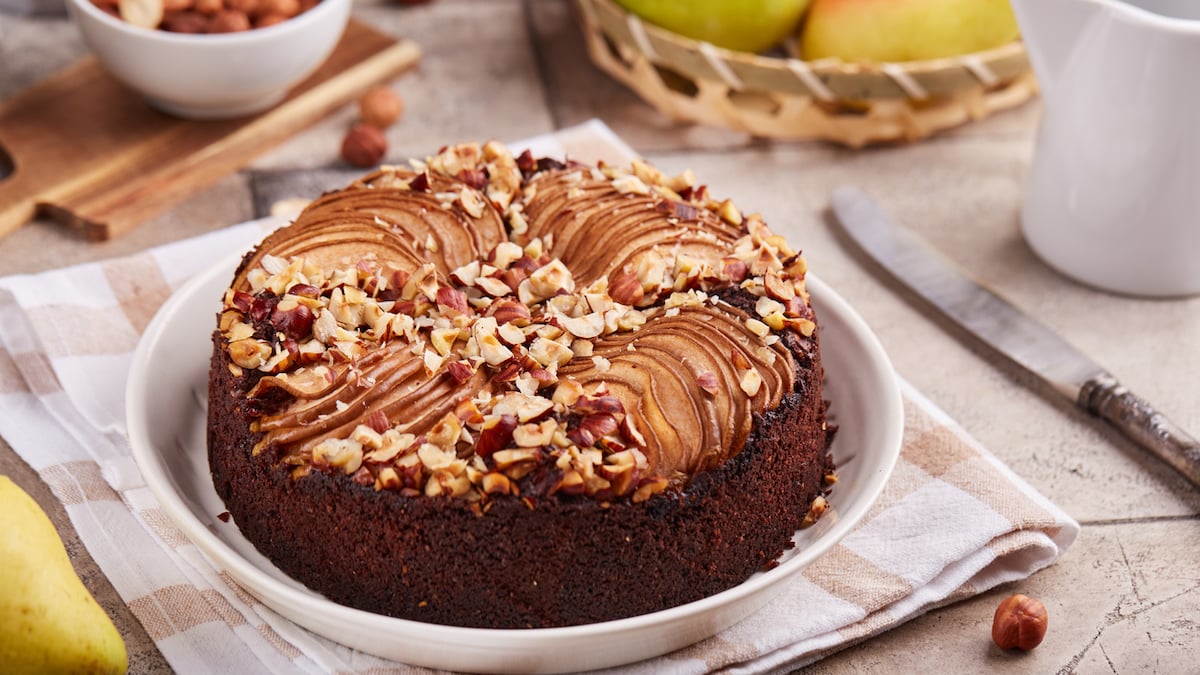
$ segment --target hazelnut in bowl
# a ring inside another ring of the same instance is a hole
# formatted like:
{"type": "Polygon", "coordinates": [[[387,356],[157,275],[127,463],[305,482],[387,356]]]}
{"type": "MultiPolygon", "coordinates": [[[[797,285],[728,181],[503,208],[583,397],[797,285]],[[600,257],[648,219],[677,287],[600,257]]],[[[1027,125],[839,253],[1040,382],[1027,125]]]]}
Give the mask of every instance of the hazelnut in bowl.
{"type": "Polygon", "coordinates": [[[68,0],[68,7],[84,41],[106,70],[162,111],[185,118],[202,119],[230,118],[259,112],[282,100],[290,89],[318,68],[334,49],[348,21],[352,0],[68,0]]]}

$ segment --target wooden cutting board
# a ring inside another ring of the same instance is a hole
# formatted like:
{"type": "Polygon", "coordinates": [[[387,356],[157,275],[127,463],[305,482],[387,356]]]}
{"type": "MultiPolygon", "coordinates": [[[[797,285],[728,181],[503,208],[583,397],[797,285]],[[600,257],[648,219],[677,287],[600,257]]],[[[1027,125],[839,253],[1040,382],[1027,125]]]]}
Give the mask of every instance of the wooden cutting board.
{"type": "Polygon", "coordinates": [[[351,19],[338,46],[323,65],[276,106],[259,114],[231,120],[203,121],[177,119],[151,108],[136,94],[115,80],[90,55],[0,105],[0,153],[7,152],[13,171],[0,182],[0,238],[40,214],[81,229],[90,240],[106,240],[132,228],[194,194],[358,96],[366,87],[389,79],[418,62],[421,50],[409,40],[397,40],[351,19]]]}

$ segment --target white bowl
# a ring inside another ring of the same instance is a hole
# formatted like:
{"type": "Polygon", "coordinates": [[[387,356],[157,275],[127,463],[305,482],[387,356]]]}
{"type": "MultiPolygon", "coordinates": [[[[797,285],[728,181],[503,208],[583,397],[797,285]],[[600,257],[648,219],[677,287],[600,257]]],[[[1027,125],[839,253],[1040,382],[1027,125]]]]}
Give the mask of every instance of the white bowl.
{"type": "Polygon", "coordinates": [[[102,11],[86,0],[68,0],[68,8],[85,42],[103,66],[116,78],[145,97],[153,106],[176,116],[198,119],[228,118],[259,112],[282,100],[290,89],[318,68],[334,49],[348,21],[352,0],[323,0],[310,10],[276,25],[233,33],[211,34],[182,34],[133,26],[102,11]]]}

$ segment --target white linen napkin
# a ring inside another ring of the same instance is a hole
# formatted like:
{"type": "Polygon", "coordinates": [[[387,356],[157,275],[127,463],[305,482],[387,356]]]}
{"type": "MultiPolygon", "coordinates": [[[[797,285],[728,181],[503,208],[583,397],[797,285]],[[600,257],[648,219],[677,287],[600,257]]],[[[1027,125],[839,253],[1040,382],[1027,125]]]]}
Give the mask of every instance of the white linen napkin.
{"type": "MultiPolygon", "coordinates": [[[[84,544],[170,663],[180,672],[429,672],[357,652],[302,629],[253,598],[213,564],[169,521],[143,482],[125,437],[124,390],[136,341],[162,302],[187,279],[236,251],[245,249],[283,221],[267,218],[121,258],[41,273],[0,278],[0,435],[40,474],[63,504],[84,544]]],[[[861,524],[834,548],[786,584],[766,607],[720,634],[679,651],[617,670],[642,673],[785,672],[889,629],[927,611],[1026,576],[1054,562],[1077,536],[1079,525],[1012,472],[911,386],[903,385],[906,431],[900,459],[884,494],[861,524]]],[[[593,122],[514,145],[542,155],[623,162],[634,153],[602,124],[593,122]]]]}

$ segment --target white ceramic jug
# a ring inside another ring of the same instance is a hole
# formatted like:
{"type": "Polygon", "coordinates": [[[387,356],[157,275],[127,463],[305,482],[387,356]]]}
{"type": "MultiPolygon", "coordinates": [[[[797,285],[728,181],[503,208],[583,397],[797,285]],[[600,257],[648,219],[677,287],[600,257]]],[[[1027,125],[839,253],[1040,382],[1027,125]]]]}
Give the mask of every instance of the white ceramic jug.
{"type": "Polygon", "coordinates": [[[1043,93],[1045,108],[1029,176],[1022,217],[1022,232],[1036,253],[1061,272],[1093,286],[1123,293],[1150,296],[1176,296],[1200,293],[1200,0],[1011,0],[1043,93]]]}

